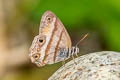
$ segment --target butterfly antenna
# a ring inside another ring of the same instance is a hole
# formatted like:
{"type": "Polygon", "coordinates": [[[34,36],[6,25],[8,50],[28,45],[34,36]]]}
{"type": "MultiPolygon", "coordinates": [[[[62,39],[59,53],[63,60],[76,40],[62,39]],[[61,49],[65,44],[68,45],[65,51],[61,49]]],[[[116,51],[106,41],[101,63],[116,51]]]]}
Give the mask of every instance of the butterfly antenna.
{"type": "Polygon", "coordinates": [[[82,39],[80,39],[78,43],[75,45],[78,46],[78,44],[82,42],[88,35],[88,33],[84,35],[82,39]]]}

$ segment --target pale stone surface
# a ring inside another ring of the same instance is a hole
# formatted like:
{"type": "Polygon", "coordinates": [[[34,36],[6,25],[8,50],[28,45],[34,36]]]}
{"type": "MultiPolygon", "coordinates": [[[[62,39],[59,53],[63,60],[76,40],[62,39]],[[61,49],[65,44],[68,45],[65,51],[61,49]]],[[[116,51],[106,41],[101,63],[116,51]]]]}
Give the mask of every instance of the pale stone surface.
{"type": "Polygon", "coordinates": [[[77,62],[77,65],[74,64],[73,60],[65,64],[65,67],[63,66],[54,73],[48,80],[120,80],[120,53],[116,52],[108,51],[101,51],[103,52],[98,52],[92,53],[85,55],[79,57],[74,60],[77,62]]]}

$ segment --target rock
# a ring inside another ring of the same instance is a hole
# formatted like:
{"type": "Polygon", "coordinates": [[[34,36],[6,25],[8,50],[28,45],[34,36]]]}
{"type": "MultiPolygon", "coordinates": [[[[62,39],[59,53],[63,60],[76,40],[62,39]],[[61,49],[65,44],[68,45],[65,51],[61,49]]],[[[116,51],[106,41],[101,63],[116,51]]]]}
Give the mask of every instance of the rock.
{"type": "Polygon", "coordinates": [[[73,60],[65,64],[65,66],[63,66],[54,73],[48,80],[120,80],[120,53],[116,52],[108,51],[101,51],[103,52],[98,52],[92,53],[85,55],[79,57],[75,59],[75,61],[77,64],[78,65],[74,64],[73,60]]]}

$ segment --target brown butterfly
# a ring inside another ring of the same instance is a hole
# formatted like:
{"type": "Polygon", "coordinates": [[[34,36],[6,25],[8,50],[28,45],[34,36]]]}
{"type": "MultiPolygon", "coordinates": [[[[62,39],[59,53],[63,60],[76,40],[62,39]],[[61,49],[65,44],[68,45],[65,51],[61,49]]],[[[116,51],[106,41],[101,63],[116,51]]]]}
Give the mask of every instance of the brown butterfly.
{"type": "Polygon", "coordinates": [[[33,41],[30,49],[30,53],[29,55],[30,57],[32,62],[36,64],[36,65],[40,67],[41,66],[43,66],[47,64],[53,64],[58,62],[63,61],[69,58],[70,58],[71,55],[79,53],[79,48],[77,47],[72,47],[71,40],[69,35],[64,26],[59,19],[54,13],[50,11],[46,11],[43,15],[41,19],[39,33],[37,36],[36,35],[33,41]]]}

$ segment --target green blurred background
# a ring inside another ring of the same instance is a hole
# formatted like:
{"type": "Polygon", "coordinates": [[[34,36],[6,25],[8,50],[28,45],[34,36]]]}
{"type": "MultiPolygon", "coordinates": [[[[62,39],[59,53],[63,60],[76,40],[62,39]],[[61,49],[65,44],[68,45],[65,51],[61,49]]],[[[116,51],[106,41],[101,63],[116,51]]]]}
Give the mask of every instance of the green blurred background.
{"type": "Polygon", "coordinates": [[[42,15],[45,11],[50,10],[52,11],[58,16],[65,26],[69,33],[73,44],[74,45],[87,33],[89,33],[89,36],[79,45],[80,49],[80,55],[82,55],[93,52],[106,50],[104,51],[120,51],[120,0],[0,0],[0,80],[47,80],[61,65],[61,63],[50,65],[40,68],[36,67],[36,65],[32,64],[28,57],[29,52],[29,48],[35,35],[39,34],[38,33],[40,21],[42,15]]]}

